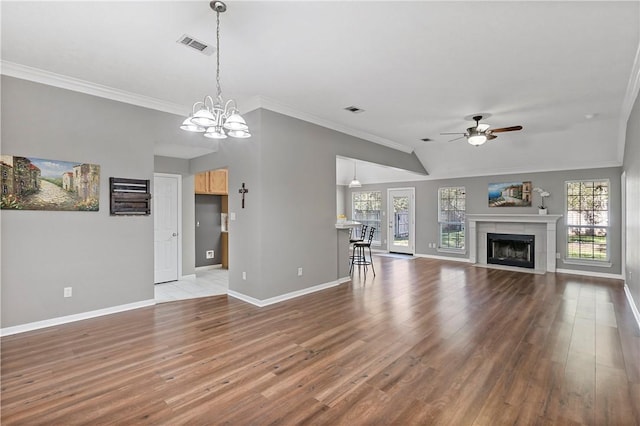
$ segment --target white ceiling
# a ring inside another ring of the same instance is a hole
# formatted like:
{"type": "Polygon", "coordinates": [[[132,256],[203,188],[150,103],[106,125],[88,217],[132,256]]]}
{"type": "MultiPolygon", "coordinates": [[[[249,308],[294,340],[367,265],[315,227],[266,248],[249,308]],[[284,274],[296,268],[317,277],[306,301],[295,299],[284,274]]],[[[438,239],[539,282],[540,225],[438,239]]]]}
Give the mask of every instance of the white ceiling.
{"type": "MultiPolygon", "coordinates": [[[[638,52],[640,28],[640,5],[638,1],[469,2],[313,1],[227,1],[228,11],[221,15],[221,78],[223,95],[237,99],[242,112],[261,105],[409,152],[414,151],[433,178],[621,165],[625,123],[638,86],[638,52]],[[522,124],[523,131],[502,134],[478,148],[439,133],[462,131],[473,123],[463,117],[482,112],[492,114],[487,121],[495,128],[522,124]],[[355,115],[342,108],[354,105],[366,111],[355,115]]],[[[205,56],[175,43],[184,33],[206,42],[215,43],[215,16],[206,1],[110,2],[2,2],[2,72],[177,113],[189,113],[192,103],[215,91],[215,56],[205,56]]],[[[207,148],[158,144],[156,154],[188,158],[204,154],[207,148]]],[[[352,177],[352,163],[339,161],[338,183],[347,183],[352,177]]]]}

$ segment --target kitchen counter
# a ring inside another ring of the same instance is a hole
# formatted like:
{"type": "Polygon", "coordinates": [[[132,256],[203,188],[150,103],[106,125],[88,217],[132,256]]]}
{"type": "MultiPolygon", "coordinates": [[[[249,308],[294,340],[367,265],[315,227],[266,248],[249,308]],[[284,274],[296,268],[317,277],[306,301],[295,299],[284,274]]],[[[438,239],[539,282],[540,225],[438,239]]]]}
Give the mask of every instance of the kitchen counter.
{"type": "Polygon", "coordinates": [[[343,221],[341,222],[337,222],[335,225],[336,229],[347,229],[357,227],[361,225],[361,223],[356,221],[343,221]]]}

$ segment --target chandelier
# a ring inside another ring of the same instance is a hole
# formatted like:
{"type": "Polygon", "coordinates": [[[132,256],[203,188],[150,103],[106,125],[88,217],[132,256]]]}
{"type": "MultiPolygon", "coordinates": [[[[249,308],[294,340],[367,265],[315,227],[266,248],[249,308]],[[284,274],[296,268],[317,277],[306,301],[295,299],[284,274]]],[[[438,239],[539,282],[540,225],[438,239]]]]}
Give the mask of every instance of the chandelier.
{"type": "Polygon", "coordinates": [[[220,37],[220,13],[226,12],[226,5],[221,1],[210,1],[210,6],[216,13],[216,73],[217,95],[215,99],[212,96],[206,95],[203,101],[199,101],[194,104],[192,110],[192,114],[184,120],[180,128],[187,131],[204,133],[204,137],[215,139],[226,139],[227,135],[236,138],[247,138],[251,137],[247,124],[237,109],[237,105],[234,99],[230,99],[225,102],[222,97],[222,93],[220,83],[220,57],[219,53],[220,37]]]}

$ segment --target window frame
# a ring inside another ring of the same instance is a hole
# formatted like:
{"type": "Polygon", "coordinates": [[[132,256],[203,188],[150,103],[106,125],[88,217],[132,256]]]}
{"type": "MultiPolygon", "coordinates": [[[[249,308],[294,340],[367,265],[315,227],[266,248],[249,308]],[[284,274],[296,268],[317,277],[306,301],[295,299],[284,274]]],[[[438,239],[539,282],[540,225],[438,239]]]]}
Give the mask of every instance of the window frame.
{"type": "MultiPolygon", "coordinates": [[[[355,198],[356,194],[367,193],[371,194],[376,192],[379,196],[379,203],[380,203],[378,211],[379,213],[379,220],[377,221],[376,231],[374,235],[374,239],[372,241],[372,246],[382,246],[382,239],[383,207],[382,190],[355,190],[351,192],[351,214],[352,220],[360,222],[372,226],[368,222],[376,222],[376,221],[358,219],[356,216],[356,211],[355,207],[356,203],[355,198]]],[[[357,228],[358,233],[361,229],[357,228]]],[[[371,211],[377,211],[375,210],[368,210],[371,211]]]]}
{"type": "Polygon", "coordinates": [[[437,209],[438,237],[437,250],[438,252],[461,253],[466,253],[467,242],[466,211],[466,186],[447,186],[445,187],[439,187],[437,194],[437,209]],[[465,207],[463,212],[464,218],[462,221],[457,221],[453,222],[447,221],[441,221],[442,205],[441,203],[442,199],[442,191],[445,190],[453,190],[452,189],[464,191],[464,203],[465,207]],[[462,240],[462,247],[443,247],[442,230],[443,225],[460,225],[461,229],[464,234],[464,238],[462,240]]]}
{"type": "Polygon", "coordinates": [[[564,200],[565,206],[564,210],[565,216],[565,230],[564,234],[565,240],[565,254],[563,262],[567,264],[602,266],[611,266],[611,240],[610,236],[611,228],[611,183],[609,178],[592,178],[590,179],[582,179],[566,180],[564,184],[564,200]],[[583,182],[606,182],[607,190],[606,196],[607,200],[606,221],[607,225],[574,225],[569,223],[570,218],[569,203],[569,184],[574,183],[581,183],[583,182]],[[579,228],[604,229],[606,233],[605,241],[606,249],[605,257],[600,259],[596,258],[571,257],[569,248],[570,240],[570,228],[579,228]]]}

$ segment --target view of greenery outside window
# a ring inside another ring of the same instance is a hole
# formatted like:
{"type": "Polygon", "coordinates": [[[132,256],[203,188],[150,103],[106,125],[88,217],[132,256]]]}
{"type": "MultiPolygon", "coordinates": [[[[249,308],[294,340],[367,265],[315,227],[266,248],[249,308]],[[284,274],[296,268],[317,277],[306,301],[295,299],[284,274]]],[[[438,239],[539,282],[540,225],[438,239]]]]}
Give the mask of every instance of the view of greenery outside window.
{"type": "Polygon", "coordinates": [[[466,202],[465,187],[445,187],[438,190],[438,210],[439,236],[440,234],[439,248],[457,250],[464,250],[465,246],[465,218],[466,202]]]}
{"type": "Polygon", "coordinates": [[[605,261],[609,259],[608,250],[609,204],[609,180],[591,180],[589,181],[572,181],[566,182],[567,209],[567,259],[595,260],[605,261]]]}
{"type": "MultiPolygon", "coordinates": [[[[375,227],[375,231],[372,243],[375,245],[380,245],[381,243],[380,233],[382,209],[382,197],[380,191],[365,191],[361,192],[352,192],[352,199],[353,213],[352,218],[356,221],[371,227],[375,227]]],[[[357,228],[358,233],[361,228],[357,228]]],[[[367,235],[363,237],[369,237],[367,235]]]]}

